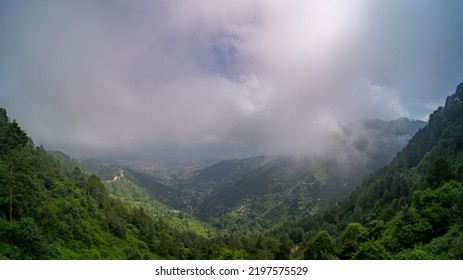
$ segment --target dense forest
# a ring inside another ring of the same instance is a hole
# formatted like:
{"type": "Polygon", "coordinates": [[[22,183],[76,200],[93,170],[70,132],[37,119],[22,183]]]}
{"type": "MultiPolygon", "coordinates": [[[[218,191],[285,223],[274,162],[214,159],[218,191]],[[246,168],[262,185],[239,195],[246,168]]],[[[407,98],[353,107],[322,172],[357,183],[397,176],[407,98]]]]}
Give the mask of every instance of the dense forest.
{"type": "Polygon", "coordinates": [[[455,93],[447,98],[444,107],[440,107],[430,115],[428,125],[417,133],[391,163],[365,179],[349,196],[328,210],[306,218],[298,224],[306,234],[304,240],[304,258],[313,259],[463,259],[463,186],[463,84],[459,84],[455,93]]]}
{"type": "MultiPolygon", "coordinates": [[[[42,146],[37,147],[16,122],[9,119],[5,110],[0,108],[0,259],[463,259],[463,84],[459,84],[455,93],[448,97],[445,104],[430,115],[428,124],[417,132],[401,152],[396,155],[392,162],[366,177],[348,196],[324,210],[301,212],[298,219],[292,219],[258,231],[237,232],[224,230],[198,221],[187,211],[176,211],[151,198],[159,196],[162,203],[170,200],[168,193],[156,193],[163,185],[151,191],[141,186],[151,184],[152,178],[133,170],[128,170],[123,177],[116,168],[103,179],[91,173],[81,164],[60,153],[46,151],[42,146]],[[117,178],[110,180],[116,174],[117,178]]],[[[245,186],[254,180],[252,176],[245,181],[235,182],[233,176],[228,178],[226,174],[241,174],[242,170],[233,161],[227,166],[223,163],[198,173],[197,177],[202,179],[214,177],[218,180],[225,179],[230,185],[245,186]],[[227,167],[234,172],[217,176],[227,167]]],[[[268,163],[260,157],[246,161],[245,168],[255,171],[268,163]]]]}
{"type": "MultiPolygon", "coordinates": [[[[0,113],[0,193],[0,259],[157,259],[214,258],[219,257],[210,250],[205,236],[188,230],[161,217],[157,218],[149,215],[140,207],[133,207],[117,198],[111,196],[103,183],[97,176],[84,173],[79,167],[66,171],[60,166],[57,160],[42,147],[35,147],[32,141],[15,121],[9,121],[3,108],[0,113]]],[[[73,163],[69,160],[67,164],[70,168],[73,163]]]]}

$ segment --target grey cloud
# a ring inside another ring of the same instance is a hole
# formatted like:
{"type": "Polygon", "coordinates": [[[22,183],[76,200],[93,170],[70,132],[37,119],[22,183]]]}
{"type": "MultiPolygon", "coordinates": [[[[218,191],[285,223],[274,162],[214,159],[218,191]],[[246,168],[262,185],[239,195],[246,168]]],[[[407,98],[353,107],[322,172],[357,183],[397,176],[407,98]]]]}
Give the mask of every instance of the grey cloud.
{"type": "Polygon", "coordinates": [[[458,30],[462,23],[460,2],[420,1],[302,1],[236,1],[178,1],[31,1],[27,2],[3,1],[0,6],[0,102],[40,145],[77,154],[151,147],[166,142],[186,146],[211,142],[225,142],[245,144],[270,153],[306,152],[319,153],[329,150],[342,124],[365,118],[391,119],[402,116],[421,117],[450,92],[463,77],[463,39],[458,30]]]}

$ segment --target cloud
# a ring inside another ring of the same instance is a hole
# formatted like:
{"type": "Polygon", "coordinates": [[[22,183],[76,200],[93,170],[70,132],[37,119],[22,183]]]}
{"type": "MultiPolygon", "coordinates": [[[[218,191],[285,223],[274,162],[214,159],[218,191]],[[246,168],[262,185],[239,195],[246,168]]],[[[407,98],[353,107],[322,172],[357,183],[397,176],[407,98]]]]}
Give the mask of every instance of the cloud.
{"type": "Polygon", "coordinates": [[[279,153],[306,151],[313,153],[329,150],[340,124],[366,118],[390,119],[402,116],[420,117],[430,109],[425,105],[439,103],[460,80],[463,73],[463,39],[458,30],[462,23],[460,2],[374,1],[278,1],[251,0],[217,1],[210,0],[180,1],[53,1],[22,3],[15,1],[3,1],[0,7],[0,102],[40,145],[77,154],[151,147],[166,142],[186,146],[210,142],[224,142],[246,144],[266,152],[279,153]]]}

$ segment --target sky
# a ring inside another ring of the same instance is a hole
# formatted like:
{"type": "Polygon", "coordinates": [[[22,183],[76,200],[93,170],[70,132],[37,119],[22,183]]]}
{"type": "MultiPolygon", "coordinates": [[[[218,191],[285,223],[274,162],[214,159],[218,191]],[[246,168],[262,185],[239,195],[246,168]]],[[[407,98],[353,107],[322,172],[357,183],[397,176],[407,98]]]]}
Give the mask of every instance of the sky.
{"type": "Polygon", "coordinates": [[[14,1],[0,1],[0,103],[34,140],[48,149],[65,151],[73,155],[149,149],[167,144],[184,147],[214,143],[228,143],[252,147],[264,153],[319,153],[330,150],[343,124],[366,118],[394,119],[400,117],[424,119],[451,94],[463,79],[463,16],[463,1],[375,0],[293,0],[287,1],[265,0],[178,0],[166,1],[84,0],[74,1],[34,0],[14,1]]]}

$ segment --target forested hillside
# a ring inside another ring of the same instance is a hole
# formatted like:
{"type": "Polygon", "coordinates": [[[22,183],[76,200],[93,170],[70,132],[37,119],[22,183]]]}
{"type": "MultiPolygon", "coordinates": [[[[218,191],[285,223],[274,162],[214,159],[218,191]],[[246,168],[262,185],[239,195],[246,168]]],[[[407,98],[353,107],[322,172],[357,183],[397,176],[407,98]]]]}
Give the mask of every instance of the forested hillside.
{"type": "MultiPolygon", "coordinates": [[[[186,213],[172,209],[161,202],[182,205],[190,203],[182,194],[182,186],[167,186],[158,182],[154,176],[142,172],[93,162],[94,166],[105,180],[88,173],[80,163],[59,152],[48,152],[42,147],[36,147],[33,142],[15,121],[10,121],[4,109],[0,111],[0,259],[303,259],[463,259],[463,84],[459,84],[455,94],[447,98],[445,105],[434,111],[425,127],[420,129],[400,153],[387,165],[366,177],[348,196],[325,210],[306,206],[319,204],[339,192],[339,184],[345,185],[354,173],[343,173],[343,167],[330,161],[314,163],[310,161],[282,157],[274,159],[254,158],[242,161],[225,161],[198,171],[180,182],[187,183],[196,180],[197,185],[183,186],[188,192],[207,185],[209,200],[200,201],[199,210],[205,213],[237,208],[226,215],[212,217],[210,226],[204,226],[186,213]],[[248,205],[260,206],[253,213],[248,205]],[[266,227],[264,223],[274,223],[266,227]],[[243,230],[248,227],[256,230],[243,230]]],[[[372,147],[372,143],[363,143],[360,147],[372,147]]]]}
{"type": "Polygon", "coordinates": [[[198,209],[193,213],[215,226],[236,232],[259,231],[277,226],[287,220],[296,220],[308,213],[314,213],[334,204],[349,194],[352,190],[365,176],[390,162],[395,155],[405,146],[410,139],[426,122],[402,118],[393,121],[365,120],[343,125],[338,137],[335,151],[319,157],[301,155],[297,156],[282,156],[270,158],[264,161],[262,157],[231,161],[224,161],[200,171],[199,179],[194,177],[198,188],[210,188],[210,195],[201,199],[198,209]]]}
{"type": "Polygon", "coordinates": [[[428,125],[419,131],[391,163],[367,178],[356,188],[350,196],[328,210],[317,215],[307,216],[305,220],[299,224],[306,232],[304,257],[314,259],[396,259],[463,259],[463,236],[462,232],[463,200],[463,84],[459,84],[454,95],[448,97],[444,107],[440,107],[430,115],[428,125]]]}
{"type": "Polygon", "coordinates": [[[43,147],[35,147],[32,141],[15,121],[9,121],[5,110],[1,109],[0,116],[0,259],[108,259],[213,258],[213,253],[208,248],[206,237],[177,227],[168,220],[148,215],[141,207],[133,207],[117,198],[111,197],[101,180],[96,175],[88,175],[77,168],[68,173],[59,166],[58,162],[43,147]]]}
{"type": "Polygon", "coordinates": [[[103,182],[95,175],[90,175],[80,168],[81,164],[58,152],[48,152],[42,147],[35,147],[33,142],[15,121],[9,120],[4,109],[0,109],[0,259],[250,259],[258,259],[289,258],[292,244],[290,239],[284,236],[279,239],[268,236],[264,233],[242,236],[210,232],[189,218],[177,215],[171,209],[152,200],[152,194],[127,178],[103,182]]]}

